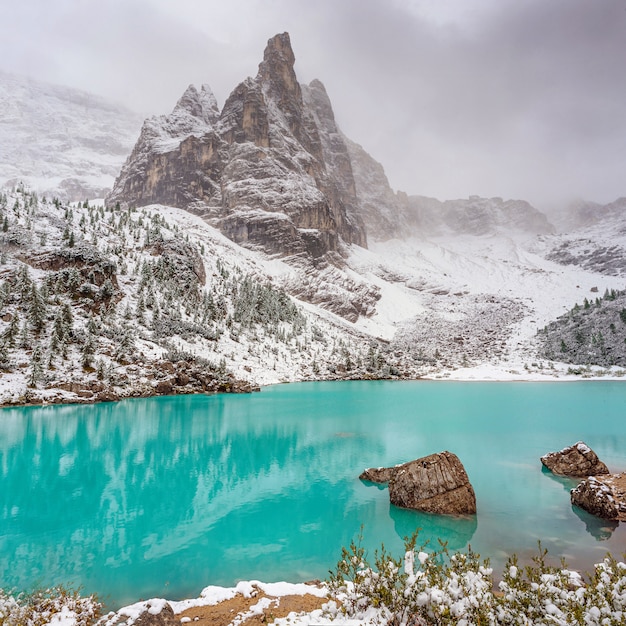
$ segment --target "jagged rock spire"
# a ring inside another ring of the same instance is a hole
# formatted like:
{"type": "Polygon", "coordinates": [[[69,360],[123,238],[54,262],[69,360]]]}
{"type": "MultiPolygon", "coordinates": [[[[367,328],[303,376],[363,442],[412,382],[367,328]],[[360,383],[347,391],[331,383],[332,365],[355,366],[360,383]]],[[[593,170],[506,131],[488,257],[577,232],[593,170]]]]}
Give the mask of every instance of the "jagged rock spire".
{"type": "MultiPolygon", "coordinates": [[[[319,80],[306,88],[299,84],[294,70],[295,58],[288,32],[269,38],[256,78],[247,78],[232,91],[220,114],[210,88],[189,86],[170,115],[152,119],[145,127],[134,151],[117,180],[108,201],[140,205],[152,203],[170,204],[198,212],[234,241],[272,253],[300,257],[324,258],[341,251],[343,242],[367,246],[365,227],[360,215],[349,153],[335,122],[330,100],[319,80]]],[[[333,262],[341,262],[336,254],[333,262]]]]}
{"type": "Polygon", "coordinates": [[[286,93],[301,99],[300,87],[294,70],[295,58],[291,45],[289,34],[285,32],[277,35],[268,40],[264,53],[264,59],[259,65],[258,75],[261,80],[268,83],[272,89],[279,93],[286,93]]]}

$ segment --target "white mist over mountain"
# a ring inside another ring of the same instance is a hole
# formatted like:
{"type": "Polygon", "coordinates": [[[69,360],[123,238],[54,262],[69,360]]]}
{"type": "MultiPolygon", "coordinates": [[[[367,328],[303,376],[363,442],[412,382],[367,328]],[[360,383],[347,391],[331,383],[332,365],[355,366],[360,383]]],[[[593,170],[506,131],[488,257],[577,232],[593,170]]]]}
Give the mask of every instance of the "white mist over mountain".
{"type": "Polygon", "coordinates": [[[234,78],[256,74],[258,51],[272,34],[288,30],[297,45],[297,72],[303,82],[322,79],[333,102],[338,123],[344,131],[384,165],[392,188],[442,199],[465,198],[473,194],[525,199],[542,209],[578,198],[606,203],[624,194],[622,174],[626,165],[623,68],[626,63],[626,12],[620,0],[592,3],[585,0],[479,1],[475,2],[408,0],[356,0],[307,2],[300,0],[234,0],[230,2],[183,0],[174,4],[163,0],[62,4],[32,0],[22,3],[4,3],[0,10],[0,63],[5,70],[97,92],[142,112],[158,114],[169,111],[189,83],[210,83],[221,105],[228,97],[234,78]]]}
{"type": "Polygon", "coordinates": [[[0,72],[0,185],[14,185],[21,182],[41,193],[47,193],[65,200],[76,200],[104,196],[112,186],[113,181],[132,146],[142,122],[141,116],[95,95],[69,88],[51,85],[23,77],[0,72]]]}

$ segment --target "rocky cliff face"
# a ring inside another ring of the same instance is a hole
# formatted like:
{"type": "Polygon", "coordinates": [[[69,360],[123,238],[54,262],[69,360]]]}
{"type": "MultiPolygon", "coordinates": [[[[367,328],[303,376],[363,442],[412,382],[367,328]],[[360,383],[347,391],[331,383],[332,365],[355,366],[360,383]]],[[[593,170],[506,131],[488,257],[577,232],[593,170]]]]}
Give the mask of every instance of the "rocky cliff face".
{"type": "Polygon", "coordinates": [[[274,37],[269,41],[256,77],[247,79],[235,88],[220,111],[209,88],[205,86],[198,92],[193,86],[187,90],[170,115],[152,118],[145,122],[136,146],[121,172],[107,201],[110,205],[118,202],[136,206],[158,203],[185,208],[201,215],[235,242],[273,254],[317,259],[341,250],[341,241],[367,247],[365,226],[358,210],[358,202],[348,149],[335,123],[332,107],[322,84],[318,81],[302,87],[298,82],[293,68],[295,60],[288,33],[274,37]]]}

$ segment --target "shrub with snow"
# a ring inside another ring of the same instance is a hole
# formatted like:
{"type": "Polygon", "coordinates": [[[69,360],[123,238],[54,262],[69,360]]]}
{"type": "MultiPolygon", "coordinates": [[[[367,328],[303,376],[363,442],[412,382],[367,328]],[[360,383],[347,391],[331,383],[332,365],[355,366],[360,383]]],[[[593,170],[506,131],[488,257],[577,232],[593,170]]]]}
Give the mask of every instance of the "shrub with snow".
{"type": "Polygon", "coordinates": [[[35,592],[29,595],[24,594],[14,595],[0,589],[0,626],[43,626],[49,624],[55,625],[92,626],[101,615],[102,605],[93,594],[84,598],[76,591],[61,586],[35,592]]]}
{"type": "Polygon", "coordinates": [[[563,562],[559,568],[549,565],[546,560],[547,551],[541,549],[531,565],[521,567],[514,556],[508,561],[496,592],[489,563],[471,550],[450,554],[444,543],[438,551],[428,553],[424,545],[416,551],[417,533],[406,544],[406,553],[403,559],[394,558],[383,549],[376,552],[373,566],[368,562],[364,549],[353,541],[349,549],[344,548],[335,573],[331,574],[329,589],[334,600],[327,605],[327,616],[332,618],[338,615],[372,624],[407,625],[545,625],[617,626],[626,623],[626,565],[609,555],[597,566],[586,582],[579,573],[567,569],[563,562]]]}

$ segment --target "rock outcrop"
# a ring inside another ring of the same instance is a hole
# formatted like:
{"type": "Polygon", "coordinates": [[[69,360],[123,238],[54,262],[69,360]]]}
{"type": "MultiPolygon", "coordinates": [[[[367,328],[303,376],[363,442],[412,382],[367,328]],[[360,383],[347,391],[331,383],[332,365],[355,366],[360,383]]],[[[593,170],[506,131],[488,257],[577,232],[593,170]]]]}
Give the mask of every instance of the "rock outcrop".
{"type": "Polygon", "coordinates": [[[335,122],[331,104],[322,84],[315,80],[308,86],[300,86],[294,71],[295,58],[288,34],[283,32],[269,40],[256,77],[245,79],[229,96],[221,112],[209,87],[204,85],[200,91],[189,87],[170,115],[152,118],[146,121],[136,146],[123,168],[107,201],[109,205],[118,202],[136,206],[159,203],[185,208],[203,216],[235,242],[273,254],[318,258],[341,249],[341,241],[367,247],[365,227],[360,215],[349,153],[335,122]]]}
{"type": "Polygon", "coordinates": [[[352,141],[344,135],[343,140],[348,150],[354,178],[360,214],[366,226],[368,239],[382,241],[394,238],[403,238],[411,228],[405,216],[405,207],[402,200],[405,196],[401,193],[397,194],[391,188],[382,165],[369,155],[362,146],[352,141]]]}
{"type": "Polygon", "coordinates": [[[583,442],[579,441],[573,445],[556,452],[551,452],[541,457],[541,461],[544,466],[555,474],[564,476],[575,477],[583,477],[609,474],[608,468],[597,456],[593,450],[583,442]]]}
{"type": "Polygon", "coordinates": [[[385,222],[385,233],[392,233],[393,194],[379,165],[361,149],[355,160],[355,150],[337,126],[330,100],[321,81],[315,80],[308,85],[299,85],[294,69],[295,58],[287,32],[270,38],[255,78],[248,78],[235,88],[220,111],[209,86],[189,87],[169,115],[153,117],[145,121],[137,142],[106,201],[108,205],[136,207],[157,203],[177,207],[196,213],[238,245],[286,259],[297,271],[285,287],[291,294],[332,311],[351,321],[373,314],[380,293],[377,287],[353,277],[345,269],[346,243],[367,247],[367,230],[378,233],[385,222]],[[355,166],[360,184],[355,183],[355,166]],[[376,170],[374,180],[368,172],[376,170]],[[385,217],[377,216],[378,207],[385,217]]]}
{"type": "Polygon", "coordinates": [[[390,468],[369,468],[360,475],[361,479],[380,483],[389,482],[390,502],[397,506],[431,513],[460,515],[476,513],[476,500],[475,493],[463,465],[456,455],[447,451],[443,451],[390,468]]]}
{"type": "Polygon", "coordinates": [[[108,615],[100,621],[108,626],[128,626],[132,624],[135,626],[180,626],[181,620],[174,612],[170,603],[165,600],[159,599],[153,599],[142,602],[120,609],[117,613],[108,615]]]}
{"type": "Polygon", "coordinates": [[[605,519],[626,521],[626,472],[618,474],[612,474],[601,476],[592,476],[581,481],[579,485],[571,491],[571,503],[594,515],[605,519]]]}

